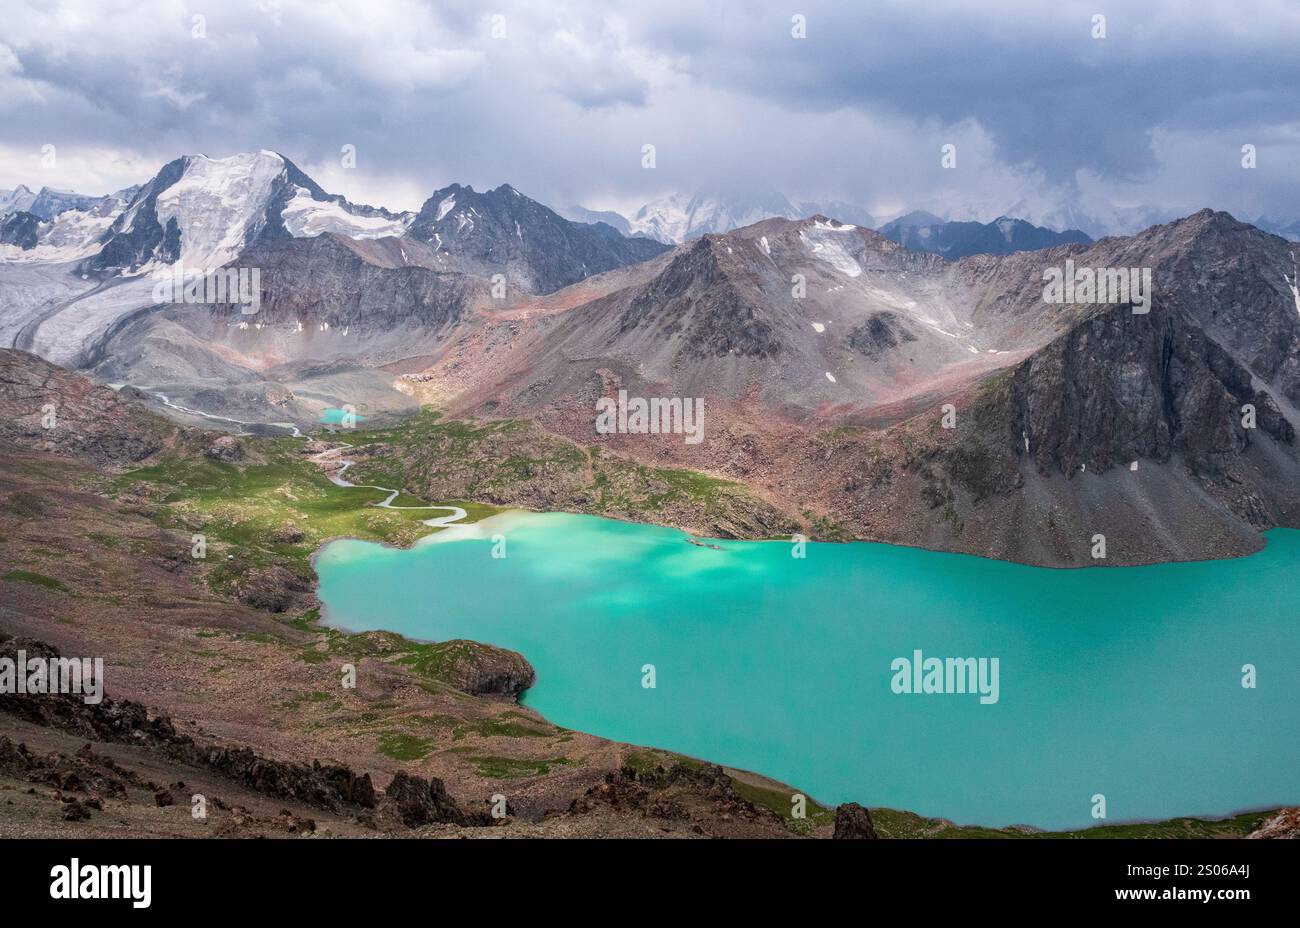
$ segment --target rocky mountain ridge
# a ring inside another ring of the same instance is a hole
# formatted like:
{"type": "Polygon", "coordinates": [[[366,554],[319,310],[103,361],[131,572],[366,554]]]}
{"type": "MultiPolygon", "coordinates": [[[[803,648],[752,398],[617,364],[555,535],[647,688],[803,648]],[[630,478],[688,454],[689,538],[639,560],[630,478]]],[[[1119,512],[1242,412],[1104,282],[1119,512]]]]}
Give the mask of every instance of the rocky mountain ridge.
{"type": "Polygon", "coordinates": [[[528,293],[549,293],[604,271],[646,260],[666,251],[665,247],[649,239],[627,237],[605,223],[575,223],[522,194],[508,184],[482,193],[470,187],[454,184],[431,194],[409,227],[410,236],[453,257],[456,267],[487,278],[499,273],[508,287],[528,293]]]}
{"type": "Polygon", "coordinates": [[[810,513],[836,537],[876,539],[1061,566],[1091,563],[1085,539],[1102,530],[1129,539],[1109,555],[1112,563],[1223,556],[1258,549],[1258,529],[1296,523],[1298,466],[1294,434],[1300,330],[1288,243],[1209,210],[1135,236],[1000,257],[981,255],[953,262],[904,248],[874,232],[827,220],[771,220],[722,236],[706,236],[654,262],[619,272],[618,285],[576,306],[560,297],[525,321],[511,315],[461,343],[421,375],[453,413],[530,418],[580,444],[596,443],[635,457],[746,482],[785,513],[810,513]],[[632,395],[704,397],[710,432],[699,447],[661,436],[594,435],[589,408],[621,389],[632,395]],[[1044,303],[1044,271],[1067,264],[1091,268],[1149,268],[1154,283],[1146,313],[1127,303],[1044,303]],[[802,279],[803,295],[792,294],[791,279],[802,279]],[[478,359],[490,345],[491,368],[478,359]],[[953,429],[941,427],[950,406],[953,429]]]}
{"type": "Polygon", "coordinates": [[[953,260],[978,254],[1006,255],[1022,251],[1036,251],[1068,243],[1089,244],[1093,239],[1076,228],[1060,232],[1032,224],[1021,219],[1003,216],[987,223],[938,220],[932,214],[913,212],[880,227],[881,234],[912,249],[936,253],[953,260]]]}

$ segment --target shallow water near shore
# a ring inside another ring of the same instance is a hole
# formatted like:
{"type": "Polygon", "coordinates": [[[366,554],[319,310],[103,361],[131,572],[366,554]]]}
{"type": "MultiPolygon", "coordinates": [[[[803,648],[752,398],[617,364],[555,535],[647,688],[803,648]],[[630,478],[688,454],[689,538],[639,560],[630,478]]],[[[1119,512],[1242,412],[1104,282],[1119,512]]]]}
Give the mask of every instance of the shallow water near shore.
{"type": "Polygon", "coordinates": [[[328,622],[351,631],[385,629],[423,640],[467,638],[517,650],[534,665],[539,679],[523,700],[558,725],[758,772],[793,785],[824,804],[855,801],[992,827],[1020,823],[1054,829],[1092,825],[1093,796],[1105,795],[1107,821],[1213,815],[1300,801],[1300,530],[1270,530],[1265,550],[1247,558],[1132,568],[1047,569],[881,544],[808,544],[805,559],[793,558],[787,542],[716,542],[720,550],[690,545],[682,531],[579,515],[508,513],[475,525],[449,528],[406,551],[349,539],[328,543],[315,561],[328,622]],[[890,663],[919,649],[928,657],[999,658],[999,694],[993,705],[972,694],[895,694],[890,663]],[[1257,667],[1258,687],[1242,688],[1244,664],[1257,667]],[[497,533],[506,536],[506,558],[491,557],[497,533]],[[656,687],[642,688],[645,664],[655,667],[656,687]]]}

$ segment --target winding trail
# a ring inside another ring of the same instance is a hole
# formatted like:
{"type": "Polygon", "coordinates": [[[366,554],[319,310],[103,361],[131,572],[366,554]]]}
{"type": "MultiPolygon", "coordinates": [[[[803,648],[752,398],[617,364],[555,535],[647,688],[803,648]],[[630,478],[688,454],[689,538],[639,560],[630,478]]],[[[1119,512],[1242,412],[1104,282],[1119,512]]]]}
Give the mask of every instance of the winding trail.
{"type": "MultiPolygon", "coordinates": [[[[167,395],[155,391],[152,395],[165,406],[175,410],[215,421],[227,422],[243,426],[266,425],[289,430],[292,436],[296,438],[306,438],[293,423],[269,423],[251,422],[213,414],[183,406],[172,402],[167,395]]],[[[246,432],[242,432],[239,434],[253,434],[246,432]]]]}
{"type": "Polygon", "coordinates": [[[443,527],[463,520],[468,515],[463,508],[455,506],[393,506],[392,501],[400,494],[400,490],[374,485],[357,485],[345,479],[342,475],[357,462],[342,459],[337,456],[346,449],[342,448],[333,448],[311,456],[309,460],[325,469],[328,477],[337,486],[375,489],[388,493],[388,498],[374,505],[380,508],[409,511],[436,510],[449,511],[448,515],[422,520],[422,524],[432,527],[443,527]],[[342,465],[335,471],[329,470],[332,464],[342,465]]]}

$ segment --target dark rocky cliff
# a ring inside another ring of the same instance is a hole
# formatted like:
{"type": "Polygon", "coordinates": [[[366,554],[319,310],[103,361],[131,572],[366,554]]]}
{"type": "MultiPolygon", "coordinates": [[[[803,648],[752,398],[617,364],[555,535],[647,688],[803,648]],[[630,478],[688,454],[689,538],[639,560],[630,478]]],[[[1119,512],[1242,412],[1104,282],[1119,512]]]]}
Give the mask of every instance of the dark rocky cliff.
{"type": "Polygon", "coordinates": [[[1020,365],[1011,376],[1007,398],[1008,447],[1024,451],[1027,438],[1029,458],[1040,471],[1069,474],[1084,468],[1097,473],[1144,458],[1166,463],[1179,451],[1195,471],[1221,476],[1252,441],[1253,432],[1290,445],[1295,431],[1267,392],[1255,388],[1249,371],[1211,338],[1181,309],[1157,305],[1149,314],[1138,315],[1126,304],[1095,314],[1020,365]],[[1254,407],[1258,432],[1243,425],[1247,405],[1254,407]]]}

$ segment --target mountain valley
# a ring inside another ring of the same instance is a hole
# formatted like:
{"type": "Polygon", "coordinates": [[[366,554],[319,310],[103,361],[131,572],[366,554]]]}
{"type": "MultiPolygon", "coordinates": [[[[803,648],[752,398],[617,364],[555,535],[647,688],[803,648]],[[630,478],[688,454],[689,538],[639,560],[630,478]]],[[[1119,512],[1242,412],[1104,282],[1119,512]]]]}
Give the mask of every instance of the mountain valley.
{"type": "MultiPolygon", "coordinates": [[[[1089,564],[1092,535],[1111,537],[1108,563],[1139,563],[1241,554],[1258,548],[1258,530],[1296,520],[1294,414],[1300,399],[1300,317],[1291,244],[1210,210],[1131,236],[959,259],[911,250],[868,228],[832,217],[770,218],[671,247],[562,217],[506,185],[483,194],[455,184],[435,192],[415,215],[359,206],[325,192],[284,157],[266,151],[219,160],[192,155],[172,162],[124,202],[106,197],[101,232],[69,247],[69,260],[0,263],[0,293],[9,300],[0,333],[14,346],[138,391],[156,407],[192,425],[287,432],[311,428],[325,409],[351,408],[374,425],[394,425],[427,403],[453,419],[527,421],[586,456],[594,451],[644,467],[680,469],[746,485],[772,512],[758,520],[694,519],[683,510],[650,519],[742,536],[800,531],[816,538],[881,540],[1056,566],[1089,564]],[[707,407],[705,441],[695,446],[667,436],[595,433],[594,402],[621,389],[635,396],[699,397],[707,407]],[[1044,304],[1043,271],[1067,262],[1079,267],[1150,267],[1157,292],[1147,315],[1122,304],[1044,304]],[[161,268],[257,267],[262,301],[254,316],[235,303],[155,303],[152,279],[161,268]]],[[[415,444],[395,479],[421,496],[438,497],[463,484],[445,475],[433,480],[415,444]]],[[[605,511],[594,492],[530,497],[574,511],[605,511]]],[[[501,490],[484,502],[529,504],[501,490]]]]}

